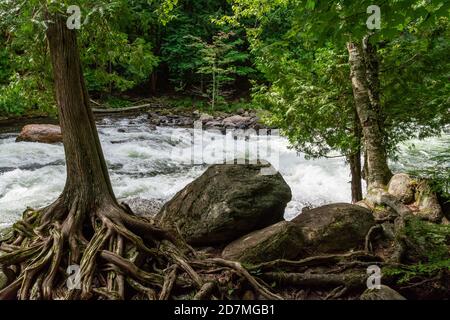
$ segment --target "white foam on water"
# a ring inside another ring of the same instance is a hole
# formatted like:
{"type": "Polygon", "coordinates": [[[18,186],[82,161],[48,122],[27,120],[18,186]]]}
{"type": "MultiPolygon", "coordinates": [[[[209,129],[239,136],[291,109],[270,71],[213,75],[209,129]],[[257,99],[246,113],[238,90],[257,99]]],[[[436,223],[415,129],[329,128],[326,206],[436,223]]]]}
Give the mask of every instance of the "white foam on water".
{"type": "MultiPolygon", "coordinates": [[[[126,119],[105,119],[98,123],[100,138],[110,171],[111,179],[116,196],[120,199],[137,197],[167,200],[206,170],[207,165],[200,163],[192,164],[193,150],[191,144],[193,129],[159,127],[153,131],[148,124],[145,116],[126,119]]],[[[10,134],[0,138],[0,228],[11,224],[18,219],[27,207],[39,208],[48,204],[55,200],[64,187],[65,179],[64,154],[62,144],[55,145],[21,142],[17,144],[10,134]]],[[[292,219],[306,206],[317,206],[334,202],[349,202],[351,199],[349,170],[343,158],[318,159],[306,160],[304,156],[289,148],[288,141],[282,137],[272,137],[268,143],[272,155],[279,155],[278,169],[291,188],[293,197],[286,210],[285,219],[292,219]]],[[[230,159],[246,157],[245,148],[234,154],[235,143],[231,135],[225,136],[216,132],[205,132],[203,146],[208,151],[214,150],[213,156],[208,152],[204,158],[230,159]]],[[[250,147],[266,148],[266,141],[264,137],[252,136],[249,142],[250,147]]],[[[429,141],[423,151],[432,152],[429,141]]],[[[441,139],[437,138],[431,143],[439,146],[441,139]]]]}

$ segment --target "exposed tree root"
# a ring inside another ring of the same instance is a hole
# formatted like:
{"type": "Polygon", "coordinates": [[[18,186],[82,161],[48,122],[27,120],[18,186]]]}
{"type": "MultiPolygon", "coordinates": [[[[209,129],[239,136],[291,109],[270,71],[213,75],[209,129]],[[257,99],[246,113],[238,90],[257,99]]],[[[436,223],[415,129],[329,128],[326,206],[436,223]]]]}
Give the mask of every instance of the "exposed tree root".
{"type": "Polygon", "coordinates": [[[234,272],[243,281],[247,281],[256,291],[268,299],[283,299],[278,295],[273,293],[263,284],[259,282],[238,263],[219,259],[207,259],[201,262],[192,249],[174,232],[164,230],[143,219],[133,216],[122,208],[114,205],[102,206],[89,213],[77,202],[65,208],[58,201],[49,207],[40,211],[27,210],[24,214],[23,219],[14,225],[14,232],[0,247],[5,254],[0,257],[0,266],[11,275],[9,285],[0,291],[0,299],[45,299],[104,299],[111,300],[134,299],[173,299],[179,296],[190,296],[196,299],[206,299],[211,297],[216,289],[221,297],[226,296],[226,286],[218,286],[215,278],[227,273],[234,272]],[[65,272],[70,267],[78,267],[79,272],[71,275],[65,272]],[[75,281],[68,285],[68,278],[75,281]]]}
{"type": "Polygon", "coordinates": [[[0,299],[40,299],[44,300],[59,299],[121,300],[130,299],[159,300],[180,299],[222,299],[242,297],[250,291],[254,297],[280,300],[287,297],[285,289],[316,288],[327,289],[325,299],[345,298],[352,291],[365,289],[367,277],[366,267],[373,264],[383,265],[383,260],[370,253],[370,240],[376,228],[371,229],[366,238],[366,250],[341,254],[317,256],[295,261],[281,259],[244,267],[240,263],[198,253],[184,242],[177,230],[163,230],[151,222],[137,217],[118,205],[108,205],[88,210],[80,204],[73,204],[65,208],[58,202],[40,211],[26,210],[22,220],[14,225],[12,235],[0,244],[0,250],[5,253],[0,258],[0,266],[9,279],[9,285],[0,290],[0,299]],[[72,266],[79,272],[70,274],[66,271],[72,266]],[[230,297],[230,287],[234,293],[230,297]]]}

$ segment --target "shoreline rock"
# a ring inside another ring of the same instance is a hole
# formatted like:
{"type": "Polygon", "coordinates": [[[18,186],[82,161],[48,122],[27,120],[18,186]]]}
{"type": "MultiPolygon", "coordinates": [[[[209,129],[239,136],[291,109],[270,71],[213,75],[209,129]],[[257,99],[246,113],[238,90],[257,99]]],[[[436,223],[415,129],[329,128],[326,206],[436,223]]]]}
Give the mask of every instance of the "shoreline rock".
{"type": "Polygon", "coordinates": [[[301,229],[297,224],[286,221],[282,221],[278,223],[246,235],[234,241],[224,248],[221,256],[225,259],[234,260],[239,262],[255,264],[278,259],[284,259],[291,260],[297,258],[304,246],[304,237],[301,229]]]}
{"type": "Polygon", "coordinates": [[[166,203],[157,217],[163,226],[177,226],[189,244],[200,246],[224,245],[248,233],[268,226],[283,220],[285,207],[292,197],[290,188],[279,173],[272,175],[260,175],[261,170],[270,165],[244,165],[226,164],[210,166],[205,173],[176,194],[170,201],[166,203]]]}
{"type": "Polygon", "coordinates": [[[148,113],[149,123],[153,125],[160,126],[187,127],[193,127],[195,121],[201,122],[203,128],[224,131],[228,129],[245,129],[243,130],[251,129],[258,130],[262,128],[268,128],[264,126],[256,112],[252,110],[235,114],[227,113],[217,113],[216,115],[212,115],[205,113],[201,113],[197,111],[192,112],[178,111],[170,109],[165,109],[167,110],[153,111],[148,113]]]}
{"type": "Polygon", "coordinates": [[[60,126],[56,125],[48,124],[31,124],[23,127],[19,135],[16,139],[16,142],[36,142],[52,144],[57,143],[62,143],[62,137],[61,130],[60,126]]]}
{"type": "Polygon", "coordinates": [[[341,253],[356,250],[363,249],[365,244],[365,238],[368,232],[376,223],[371,211],[360,206],[343,203],[336,203],[304,211],[298,216],[291,221],[297,224],[302,228],[306,242],[305,249],[309,255],[322,254],[341,253]]]}

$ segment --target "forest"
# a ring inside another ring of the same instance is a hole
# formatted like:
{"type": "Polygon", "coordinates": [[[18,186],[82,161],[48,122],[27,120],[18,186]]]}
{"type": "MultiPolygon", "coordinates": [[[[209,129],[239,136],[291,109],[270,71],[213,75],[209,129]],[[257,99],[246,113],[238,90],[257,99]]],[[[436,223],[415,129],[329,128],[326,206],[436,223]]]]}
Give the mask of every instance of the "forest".
{"type": "Polygon", "coordinates": [[[0,0],[0,300],[448,300],[450,289],[450,2],[442,0],[351,1],[287,0],[0,0]]]}

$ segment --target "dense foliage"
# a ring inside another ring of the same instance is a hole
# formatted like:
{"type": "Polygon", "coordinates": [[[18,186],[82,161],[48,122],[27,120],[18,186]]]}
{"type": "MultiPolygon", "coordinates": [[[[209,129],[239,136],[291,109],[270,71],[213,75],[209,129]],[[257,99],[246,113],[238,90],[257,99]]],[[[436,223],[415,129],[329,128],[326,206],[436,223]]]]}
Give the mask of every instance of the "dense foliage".
{"type": "MultiPolygon", "coordinates": [[[[157,93],[183,92],[187,95],[205,97],[214,102],[248,90],[248,76],[253,72],[242,27],[232,31],[229,26],[220,26],[212,21],[232,12],[228,1],[195,1],[191,0],[175,1],[160,1],[132,0],[128,1],[77,1],[81,11],[79,44],[86,82],[91,95],[101,98],[129,91],[137,91],[145,96],[157,93]],[[240,90],[241,84],[246,89],[240,90]]],[[[5,17],[21,13],[16,20],[3,19],[0,25],[0,113],[4,115],[17,115],[54,112],[51,75],[49,67],[48,49],[44,33],[46,21],[39,9],[40,1],[31,1],[25,6],[19,1],[4,1],[0,4],[5,17]]],[[[61,1],[56,7],[63,12],[68,5],[61,1]]]]}

